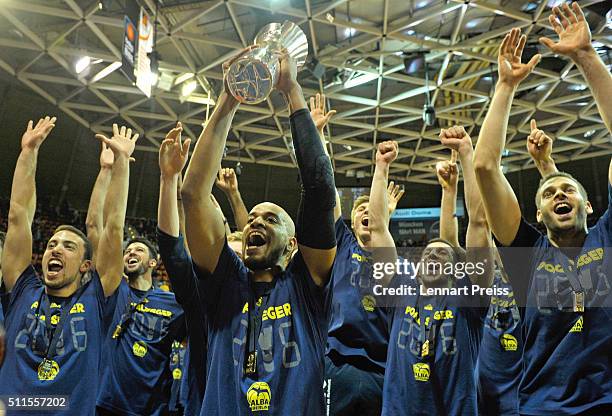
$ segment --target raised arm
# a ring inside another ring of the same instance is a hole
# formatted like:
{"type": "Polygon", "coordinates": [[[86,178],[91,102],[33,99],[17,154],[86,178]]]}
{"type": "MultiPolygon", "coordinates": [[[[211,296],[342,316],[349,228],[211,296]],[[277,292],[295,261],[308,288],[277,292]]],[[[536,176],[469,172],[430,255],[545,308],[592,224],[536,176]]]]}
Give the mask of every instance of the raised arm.
{"type": "Polygon", "coordinates": [[[96,268],[100,277],[101,283],[106,297],[112,295],[121,282],[124,267],[123,252],[123,239],[129,187],[129,161],[139,135],[137,134],[132,135],[132,130],[123,126],[119,129],[115,123],[113,129],[113,137],[110,139],[99,133],[95,137],[107,144],[114,154],[114,160],[109,187],[105,200],[104,211],[107,215],[103,230],[99,240],[97,261],[96,268]]]}
{"type": "Polygon", "coordinates": [[[160,178],[160,191],[158,207],[158,228],[165,233],[173,237],[178,237],[180,232],[179,202],[177,196],[178,184],[181,172],[187,161],[191,140],[186,138],[185,143],[181,142],[182,125],[179,121],[175,128],[170,131],[166,136],[160,147],[159,156],[160,178]]]}
{"type": "Polygon", "coordinates": [[[538,129],[536,121],[532,118],[531,123],[531,132],[527,139],[527,149],[535,164],[541,176],[544,177],[550,174],[558,171],[555,163],[552,157],[552,149],[553,139],[546,135],[542,130],[538,129]]]}
{"type": "Polygon", "coordinates": [[[237,176],[233,168],[223,168],[219,170],[216,182],[217,187],[223,191],[229,201],[236,225],[238,230],[243,230],[248,221],[248,211],[242,199],[238,186],[237,176]]]}
{"type": "Polygon", "coordinates": [[[389,218],[392,216],[397,207],[398,202],[400,201],[403,196],[405,192],[403,185],[395,185],[394,181],[390,181],[387,189],[388,197],[388,204],[389,218]]]}
{"type": "Polygon", "coordinates": [[[100,155],[100,170],[95,182],[90,198],[85,225],[86,226],[87,236],[91,243],[93,251],[93,264],[95,265],[99,240],[104,224],[104,217],[103,215],[104,203],[110,182],[114,156],[112,150],[104,143],[102,143],[102,149],[100,155]]]}
{"type": "MultiPolygon", "coordinates": [[[[216,108],[196,143],[191,159],[186,172],[181,193],[185,212],[186,236],[190,246],[193,260],[203,271],[210,273],[214,272],[225,241],[226,232],[223,221],[211,198],[212,190],[223,155],[227,137],[233,119],[239,104],[228,91],[227,81],[224,80],[224,89],[217,102],[216,108]]],[[[224,64],[224,73],[238,56],[231,61],[224,64]]]]}
{"type": "Polygon", "coordinates": [[[289,103],[292,138],[299,170],[302,188],[296,224],[296,234],[300,252],[315,284],[322,286],[328,281],[336,252],[336,242],[334,224],[334,209],[336,202],[335,184],[330,159],[326,154],[318,132],[310,115],[300,86],[297,81],[297,68],[294,60],[285,54],[280,61],[280,71],[277,89],[284,94],[289,103]]]}
{"type": "Polygon", "coordinates": [[[549,48],[553,53],[568,56],[578,68],[589,86],[603,120],[609,131],[612,132],[612,82],[612,76],[593,47],[591,40],[591,34],[588,24],[580,7],[577,3],[573,1],[571,10],[568,4],[563,4],[562,8],[553,7],[553,15],[549,16],[549,20],[559,38],[557,43],[547,37],[540,37],[540,42],[549,48]]]}
{"type": "Polygon", "coordinates": [[[31,229],[36,207],[36,186],[35,182],[38,153],[40,147],[55,125],[56,118],[47,116],[34,126],[33,121],[29,121],[27,128],[21,139],[21,151],[14,171],[8,219],[8,226],[2,254],[2,278],[7,292],[10,292],[21,274],[32,261],[32,234],[31,229]]]}
{"type": "MultiPolygon", "coordinates": [[[[319,136],[321,141],[326,155],[330,157],[326,142],[324,129],[332,117],[336,114],[336,110],[326,111],[326,98],[324,94],[317,93],[316,96],[310,98],[310,114],[315,126],[319,133],[319,136]]],[[[338,221],[342,216],[340,198],[337,189],[335,189],[336,195],[336,204],[334,208],[334,222],[338,221]]]]}
{"type": "Polygon", "coordinates": [[[440,237],[451,243],[455,247],[459,247],[458,234],[458,223],[456,215],[456,211],[458,179],[458,171],[456,163],[456,152],[453,150],[450,161],[441,161],[436,164],[436,172],[438,181],[442,188],[442,192],[440,220],[440,237]]]}
{"type": "Polygon", "coordinates": [[[505,245],[512,243],[518,230],[521,216],[520,207],[514,192],[501,169],[501,158],[505,144],[507,128],[513,97],[516,89],[522,80],[527,77],[542,57],[538,53],[526,64],[521,64],[521,57],[526,40],[526,36],[520,36],[520,29],[513,29],[505,37],[500,47],[498,58],[498,66],[499,80],[489,109],[482,126],[474,155],[474,166],[476,177],[483,200],[488,222],[494,234],[501,243],[505,245]]]}
{"type": "Polygon", "coordinates": [[[473,148],[472,141],[462,125],[442,131],[441,136],[442,144],[452,149],[458,153],[463,173],[464,191],[469,219],[466,240],[467,262],[474,264],[482,261],[487,265],[483,274],[470,274],[472,283],[482,287],[490,287],[493,281],[494,259],[491,236],[487,221],[483,203],[477,184],[473,166],[473,148]]]}
{"type": "MultiPolygon", "coordinates": [[[[368,209],[369,217],[368,228],[370,232],[371,240],[371,246],[373,250],[373,261],[376,263],[395,263],[397,258],[397,252],[393,238],[389,230],[389,222],[390,214],[389,205],[388,178],[390,165],[397,158],[398,152],[398,144],[394,141],[386,141],[378,144],[376,156],[376,163],[371,187],[369,204],[368,209]]],[[[388,275],[386,274],[383,279],[383,285],[387,287],[394,276],[393,274],[388,275]]]]}

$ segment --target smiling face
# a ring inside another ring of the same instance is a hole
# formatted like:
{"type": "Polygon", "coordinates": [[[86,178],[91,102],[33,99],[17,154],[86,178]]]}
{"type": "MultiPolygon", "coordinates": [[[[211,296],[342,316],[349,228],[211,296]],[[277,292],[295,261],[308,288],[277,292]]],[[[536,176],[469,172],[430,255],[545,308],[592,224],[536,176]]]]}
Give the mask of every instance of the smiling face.
{"type": "Polygon", "coordinates": [[[585,230],[587,223],[587,216],[593,212],[590,202],[588,202],[586,194],[581,188],[577,181],[571,178],[563,176],[555,176],[545,181],[540,187],[537,194],[539,203],[538,205],[537,218],[538,222],[543,223],[549,231],[556,233],[585,230]]]}
{"type": "Polygon", "coordinates": [[[124,252],[124,272],[130,279],[141,276],[145,274],[156,266],[156,259],[152,258],[150,251],[146,244],[139,242],[131,242],[126,248],[124,252]]]}
{"type": "Polygon", "coordinates": [[[254,271],[265,270],[285,263],[284,258],[290,254],[296,243],[295,236],[295,228],[289,215],[278,205],[271,203],[262,203],[255,206],[249,214],[248,221],[243,231],[242,249],[244,262],[247,267],[254,271]]]}
{"type": "Polygon", "coordinates": [[[421,262],[425,265],[424,269],[418,277],[422,284],[427,287],[438,287],[447,286],[450,275],[443,273],[446,264],[450,263],[454,263],[455,259],[453,248],[448,244],[441,241],[435,241],[426,246],[421,256],[421,262]]]}
{"type": "Polygon", "coordinates": [[[371,238],[369,228],[368,229],[369,221],[369,214],[368,210],[369,206],[369,202],[363,202],[353,208],[351,221],[353,230],[357,239],[359,243],[362,247],[369,242],[371,238]]]}
{"type": "Polygon", "coordinates": [[[67,288],[73,288],[75,292],[80,282],[80,276],[89,269],[90,261],[85,259],[85,242],[76,234],[67,230],[62,230],[55,233],[48,242],[46,249],[43,255],[42,264],[43,279],[45,286],[49,289],[57,290],[67,288]]]}

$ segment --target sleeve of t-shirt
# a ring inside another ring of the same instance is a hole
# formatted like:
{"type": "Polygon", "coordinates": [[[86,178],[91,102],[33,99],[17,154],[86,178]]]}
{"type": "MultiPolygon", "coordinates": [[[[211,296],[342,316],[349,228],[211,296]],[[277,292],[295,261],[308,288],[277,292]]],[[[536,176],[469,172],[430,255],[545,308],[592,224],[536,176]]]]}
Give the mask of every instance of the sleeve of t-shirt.
{"type": "Polygon", "coordinates": [[[335,230],[337,245],[339,247],[344,244],[348,244],[354,238],[353,234],[346,224],[342,218],[339,218],[335,224],[335,230]]]}
{"type": "Polygon", "coordinates": [[[522,217],[520,225],[514,240],[509,246],[503,247],[496,239],[503,265],[513,289],[517,301],[520,306],[526,306],[527,295],[533,276],[533,262],[535,258],[536,245],[543,236],[535,227],[530,224],[522,217]]]}
{"type": "MultiPolygon", "coordinates": [[[[25,292],[35,289],[43,285],[41,281],[32,265],[28,265],[26,268],[18,278],[10,293],[4,293],[5,304],[3,304],[4,310],[5,320],[8,324],[11,318],[11,313],[19,299],[25,292]]],[[[4,283],[3,285],[3,292],[4,290],[4,283]]]]}
{"type": "Polygon", "coordinates": [[[157,233],[160,256],[168,274],[177,302],[185,308],[196,300],[197,286],[197,279],[193,271],[193,263],[185,247],[183,236],[175,237],[169,235],[158,228],[157,233]]]}
{"type": "Polygon", "coordinates": [[[204,306],[205,313],[210,316],[214,315],[218,304],[222,299],[222,290],[226,290],[230,291],[237,286],[240,281],[246,282],[248,277],[248,270],[242,261],[230,247],[226,240],[219,257],[216,268],[212,274],[207,273],[198,267],[197,262],[193,265],[196,275],[199,280],[198,284],[200,299],[204,306]]]}

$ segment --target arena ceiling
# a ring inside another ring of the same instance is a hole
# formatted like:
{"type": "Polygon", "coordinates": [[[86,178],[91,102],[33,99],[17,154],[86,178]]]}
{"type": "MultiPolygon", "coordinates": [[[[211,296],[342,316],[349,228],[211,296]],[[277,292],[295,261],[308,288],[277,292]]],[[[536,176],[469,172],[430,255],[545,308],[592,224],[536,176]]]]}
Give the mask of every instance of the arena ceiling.
{"type": "MultiPolygon", "coordinates": [[[[520,87],[512,107],[507,148],[503,162],[504,170],[515,171],[531,165],[524,146],[531,118],[536,118],[540,127],[555,137],[555,159],[560,162],[612,154],[612,143],[591,96],[578,70],[569,60],[552,55],[538,44],[538,36],[555,36],[547,20],[551,7],[560,1],[488,0],[443,1],[439,0],[220,0],[198,1],[176,0],[139,0],[153,16],[157,10],[157,32],[156,49],[160,57],[160,71],[175,82],[169,91],[155,89],[149,99],[117,69],[99,80],[96,74],[121,59],[125,3],[137,0],[0,0],[0,69],[41,96],[89,130],[109,132],[112,122],[129,123],[143,135],[137,150],[156,152],[160,141],[177,120],[181,120],[189,137],[197,137],[205,120],[215,107],[201,103],[216,99],[222,88],[221,63],[252,42],[255,35],[266,23],[288,20],[298,23],[308,36],[310,61],[299,77],[307,96],[323,90],[330,106],[338,111],[326,131],[336,172],[350,176],[363,177],[371,175],[376,142],[391,139],[400,142],[400,155],[390,174],[397,180],[436,184],[433,166],[437,160],[449,157],[437,140],[439,128],[462,123],[476,140],[496,82],[496,53],[503,35],[514,26],[529,34],[524,59],[542,52],[542,62],[520,87]],[[436,125],[424,126],[422,114],[428,91],[436,112],[436,125]],[[87,76],[76,74],[75,61],[86,54],[94,61],[87,76]],[[197,90],[186,100],[180,97],[184,79],[197,79],[197,90]]],[[[262,105],[240,106],[229,137],[226,160],[286,167],[295,167],[286,107],[282,98],[276,92],[262,105]]],[[[602,1],[581,1],[598,50],[609,68],[611,63],[609,54],[612,37],[608,2],[602,1]]]]}

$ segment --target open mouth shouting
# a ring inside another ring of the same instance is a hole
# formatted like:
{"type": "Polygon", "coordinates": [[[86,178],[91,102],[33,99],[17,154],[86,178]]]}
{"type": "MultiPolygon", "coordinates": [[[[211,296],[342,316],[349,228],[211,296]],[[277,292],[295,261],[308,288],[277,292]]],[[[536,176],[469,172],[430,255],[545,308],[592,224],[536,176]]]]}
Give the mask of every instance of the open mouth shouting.
{"type": "Polygon", "coordinates": [[[246,242],[247,244],[246,250],[247,254],[255,253],[260,249],[267,244],[267,240],[265,234],[259,231],[253,231],[248,234],[246,242]]]}
{"type": "Polygon", "coordinates": [[[564,201],[556,203],[555,204],[553,208],[553,211],[560,220],[563,220],[571,218],[571,214],[573,210],[572,206],[568,203],[564,201]]]}
{"type": "Polygon", "coordinates": [[[56,276],[61,273],[64,268],[64,264],[60,259],[56,258],[51,258],[53,259],[50,259],[47,265],[47,276],[52,278],[56,276]]]}

